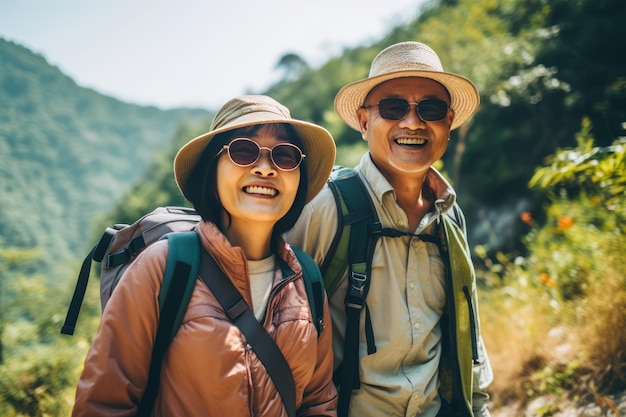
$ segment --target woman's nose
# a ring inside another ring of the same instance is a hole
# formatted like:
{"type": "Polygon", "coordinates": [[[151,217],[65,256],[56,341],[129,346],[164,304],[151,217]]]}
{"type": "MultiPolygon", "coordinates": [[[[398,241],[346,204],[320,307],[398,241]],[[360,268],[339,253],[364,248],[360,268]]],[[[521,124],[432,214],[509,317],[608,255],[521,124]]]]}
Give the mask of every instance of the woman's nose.
{"type": "Polygon", "coordinates": [[[275,175],[277,169],[272,160],[270,155],[270,151],[266,149],[261,149],[261,152],[259,158],[253,166],[253,171],[258,175],[271,176],[275,175]]]}

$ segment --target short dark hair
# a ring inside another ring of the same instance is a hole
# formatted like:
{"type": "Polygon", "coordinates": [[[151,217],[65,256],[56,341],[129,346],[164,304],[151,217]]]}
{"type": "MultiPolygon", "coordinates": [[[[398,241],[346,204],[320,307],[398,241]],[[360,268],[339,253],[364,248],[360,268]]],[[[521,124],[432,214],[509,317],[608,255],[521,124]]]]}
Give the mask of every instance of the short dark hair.
{"type": "MultiPolygon", "coordinates": [[[[304,151],[303,142],[292,125],[283,123],[276,124],[260,124],[224,132],[217,135],[209,142],[188,178],[184,188],[187,196],[204,221],[209,221],[220,226],[221,214],[223,207],[217,192],[217,170],[218,160],[217,156],[221,149],[234,138],[252,136],[264,127],[269,127],[273,133],[279,132],[279,129],[284,129],[291,143],[296,145],[304,151]]],[[[279,236],[293,227],[305,206],[308,189],[308,180],[306,158],[300,166],[300,181],[294,202],[289,210],[274,226],[272,234],[272,240],[273,244],[279,236]]]]}

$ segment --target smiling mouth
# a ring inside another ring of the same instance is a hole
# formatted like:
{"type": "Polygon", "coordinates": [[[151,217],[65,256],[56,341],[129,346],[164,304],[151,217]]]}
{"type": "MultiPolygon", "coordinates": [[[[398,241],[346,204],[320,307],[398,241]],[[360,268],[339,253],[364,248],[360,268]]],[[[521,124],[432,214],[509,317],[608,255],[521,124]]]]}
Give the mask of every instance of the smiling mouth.
{"type": "Polygon", "coordinates": [[[396,143],[400,145],[423,145],[427,143],[427,139],[417,138],[398,138],[397,140],[396,138],[396,143]]]}
{"type": "Polygon", "coordinates": [[[244,187],[243,191],[248,194],[252,194],[268,196],[275,196],[279,193],[276,189],[268,187],[256,186],[246,186],[248,187],[244,187]]]}

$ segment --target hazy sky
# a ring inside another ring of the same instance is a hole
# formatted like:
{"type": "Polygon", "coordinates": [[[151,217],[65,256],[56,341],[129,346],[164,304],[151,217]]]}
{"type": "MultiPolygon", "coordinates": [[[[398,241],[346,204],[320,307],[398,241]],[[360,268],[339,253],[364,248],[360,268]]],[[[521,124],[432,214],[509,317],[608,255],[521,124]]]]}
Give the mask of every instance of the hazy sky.
{"type": "Polygon", "coordinates": [[[344,49],[376,41],[396,25],[415,18],[424,0],[203,0],[110,0],[102,1],[78,0],[0,0],[0,37],[16,42],[42,55],[81,85],[132,103],[164,107],[193,106],[216,108],[232,97],[250,90],[260,92],[283,74],[274,67],[282,55],[288,52],[295,52],[315,68],[344,49]]]}

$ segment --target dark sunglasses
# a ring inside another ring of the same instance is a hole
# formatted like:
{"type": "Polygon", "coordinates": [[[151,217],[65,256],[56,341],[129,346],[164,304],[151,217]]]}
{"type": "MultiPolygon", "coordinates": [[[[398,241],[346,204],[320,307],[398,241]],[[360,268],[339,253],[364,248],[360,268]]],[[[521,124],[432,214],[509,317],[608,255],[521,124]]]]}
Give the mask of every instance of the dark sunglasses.
{"type": "Polygon", "coordinates": [[[410,110],[411,105],[416,105],[417,113],[421,120],[427,122],[433,122],[442,120],[446,117],[449,107],[445,101],[438,99],[425,99],[415,103],[411,103],[402,98],[387,98],[380,100],[378,104],[361,107],[368,109],[374,107],[378,107],[379,113],[382,118],[395,121],[404,119],[410,110]]]}
{"type": "Polygon", "coordinates": [[[289,143],[280,143],[275,145],[271,148],[259,146],[256,142],[248,138],[235,138],[228,144],[224,146],[217,155],[219,156],[225,149],[231,161],[236,165],[243,167],[251,166],[258,161],[262,150],[268,150],[273,164],[279,169],[283,171],[292,171],[299,167],[302,161],[306,156],[296,145],[289,143]]]}

